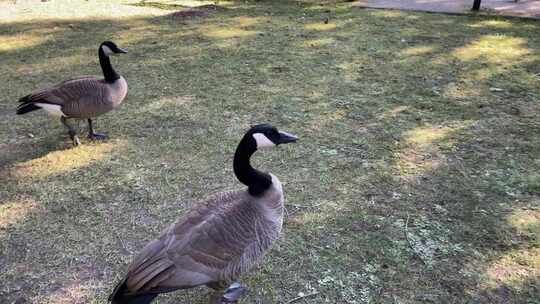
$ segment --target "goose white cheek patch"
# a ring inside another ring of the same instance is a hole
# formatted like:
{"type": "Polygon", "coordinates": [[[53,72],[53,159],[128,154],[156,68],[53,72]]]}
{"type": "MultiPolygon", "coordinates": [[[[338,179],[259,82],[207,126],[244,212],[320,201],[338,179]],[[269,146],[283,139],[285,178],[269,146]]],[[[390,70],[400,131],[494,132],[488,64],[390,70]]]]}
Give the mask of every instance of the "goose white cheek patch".
{"type": "Polygon", "coordinates": [[[105,55],[109,56],[114,54],[114,53],[108,46],[104,45],[102,46],[101,47],[105,55]]]}
{"type": "Polygon", "coordinates": [[[253,136],[256,141],[257,145],[257,148],[272,147],[276,145],[262,133],[254,133],[253,136]]]}

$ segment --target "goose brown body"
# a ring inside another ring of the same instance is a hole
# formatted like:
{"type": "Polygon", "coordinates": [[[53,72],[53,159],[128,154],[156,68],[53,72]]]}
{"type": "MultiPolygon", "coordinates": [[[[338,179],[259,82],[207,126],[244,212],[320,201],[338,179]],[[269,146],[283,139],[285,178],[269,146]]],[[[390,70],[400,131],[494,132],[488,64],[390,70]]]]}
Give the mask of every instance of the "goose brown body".
{"type": "Polygon", "coordinates": [[[159,237],[148,244],[133,261],[124,280],[125,288],[124,293],[130,295],[149,293],[158,293],[204,285],[212,285],[232,282],[258,262],[278,237],[281,231],[283,218],[283,196],[281,186],[276,177],[272,176],[273,184],[261,197],[252,196],[247,190],[227,192],[215,195],[200,204],[186,215],[182,220],[165,229],[159,237]]]}
{"type": "Polygon", "coordinates": [[[127,93],[128,88],[127,83],[122,76],[114,82],[107,82],[102,77],[92,76],[82,76],[64,81],[52,87],[36,91],[22,98],[22,106],[28,103],[39,104],[47,104],[59,106],[63,116],[70,118],[94,118],[110,111],[120,105],[127,93]]]}

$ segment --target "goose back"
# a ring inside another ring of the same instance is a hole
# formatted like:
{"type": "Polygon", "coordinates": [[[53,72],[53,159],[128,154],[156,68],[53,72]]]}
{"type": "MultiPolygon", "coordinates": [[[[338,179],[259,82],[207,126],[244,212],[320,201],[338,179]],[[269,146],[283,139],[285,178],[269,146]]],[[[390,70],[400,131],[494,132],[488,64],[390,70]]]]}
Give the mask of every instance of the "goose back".
{"type": "Polygon", "coordinates": [[[283,197],[280,182],[272,175],[274,184],[261,197],[254,197],[247,191],[235,191],[218,194],[201,203],[180,221],[165,229],[159,238],[149,243],[133,261],[124,280],[127,294],[157,293],[193,287],[200,285],[232,281],[256,264],[279,236],[281,231],[283,218],[283,197]]]}

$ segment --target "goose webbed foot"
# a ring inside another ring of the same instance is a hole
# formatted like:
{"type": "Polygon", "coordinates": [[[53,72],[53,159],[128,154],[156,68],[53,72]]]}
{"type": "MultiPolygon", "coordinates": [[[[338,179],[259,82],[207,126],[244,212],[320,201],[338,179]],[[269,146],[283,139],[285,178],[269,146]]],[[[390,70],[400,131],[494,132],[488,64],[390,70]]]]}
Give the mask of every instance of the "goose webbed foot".
{"type": "Polygon", "coordinates": [[[247,293],[248,289],[240,284],[238,283],[232,283],[227,289],[223,290],[219,290],[215,292],[211,297],[210,304],[225,304],[236,303],[247,293]]]}
{"type": "Polygon", "coordinates": [[[75,146],[77,146],[81,145],[80,138],[79,140],[78,136],[74,135],[76,136],[74,136],[71,138],[73,142],[74,147],[75,146]]]}
{"type": "Polygon", "coordinates": [[[68,133],[72,141],[74,146],[82,145],[78,137],[74,128],[67,122],[67,118],[63,116],[62,115],[61,120],[62,124],[64,124],[68,130],[68,133]]]}
{"type": "Polygon", "coordinates": [[[92,121],[92,119],[88,119],[88,125],[89,129],[88,138],[92,140],[103,140],[108,139],[108,136],[106,135],[107,134],[94,132],[92,121]]]}
{"type": "Polygon", "coordinates": [[[227,289],[226,289],[222,297],[222,301],[225,301],[222,303],[237,303],[239,299],[247,293],[248,289],[240,284],[238,283],[234,283],[227,289]]]}
{"type": "Polygon", "coordinates": [[[104,140],[108,139],[108,136],[106,134],[102,133],[89,133],[88,136],[89,139],[96,140],[104,140]]]}
{"type": "Polygon", "coordinates": [[[81,142],[79,138],[74,130],[70,129],[68,132],[69,135],[72,141],[74,146],[78,146],[81,145],[81,142]]]}

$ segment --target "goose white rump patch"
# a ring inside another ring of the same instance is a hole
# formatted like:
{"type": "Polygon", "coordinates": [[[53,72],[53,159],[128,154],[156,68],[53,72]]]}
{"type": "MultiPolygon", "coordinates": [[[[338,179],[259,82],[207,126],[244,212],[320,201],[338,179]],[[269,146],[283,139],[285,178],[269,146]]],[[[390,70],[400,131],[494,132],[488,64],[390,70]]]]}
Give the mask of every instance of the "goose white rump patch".
{"type": "Polygon", "coordinates": [[[45,110],[48,114],[55,116],[65,116],[65,114],[61,111],[61,107],[60,105],[56,105],[41,103],[35,103],[35,105],[40,107],[45,110]]]}
{"type": "Polygon", "coordinates": [[[262,133],[254,133],[253,136],[256,141],[257,145],[257,148],[272,147],[276,145],[262,133]]]}

